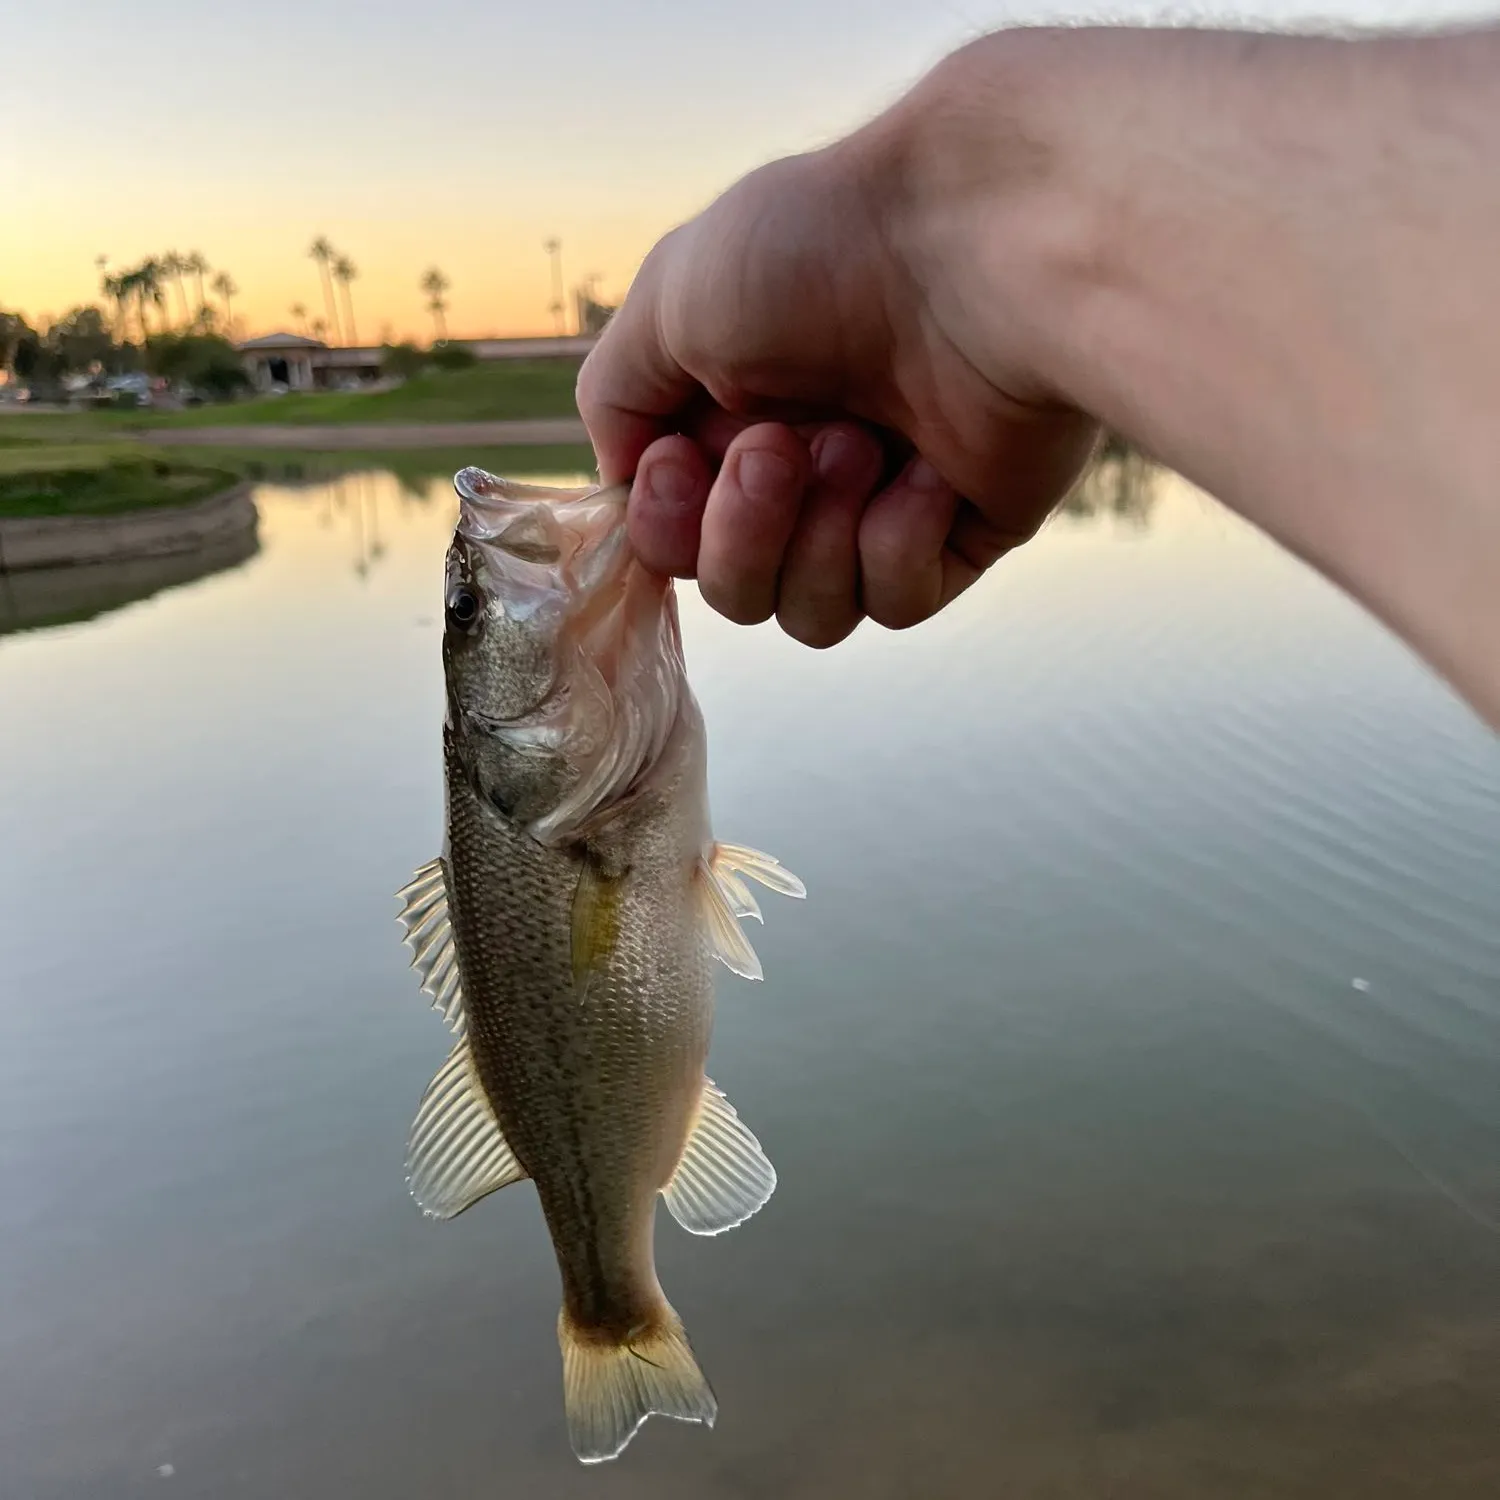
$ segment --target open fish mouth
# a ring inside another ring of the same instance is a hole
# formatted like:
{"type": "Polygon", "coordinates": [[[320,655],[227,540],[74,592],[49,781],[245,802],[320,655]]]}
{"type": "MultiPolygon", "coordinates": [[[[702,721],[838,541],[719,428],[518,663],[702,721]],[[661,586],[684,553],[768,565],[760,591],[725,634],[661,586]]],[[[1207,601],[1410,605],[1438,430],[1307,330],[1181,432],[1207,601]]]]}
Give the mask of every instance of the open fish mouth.
{"type": "Polygon", "coordinates": [[[495,541],[519,520],[534,514],[545,514],[570,531],[593,534],[614,521],[623,521],[629,490],[627,485],[607,487],[592,485],[575,488],[541,486],[504,479],[471,465],[456,473],[453,483],[461,504],[457,532],[467,540],[479,543],[495,541]]]}

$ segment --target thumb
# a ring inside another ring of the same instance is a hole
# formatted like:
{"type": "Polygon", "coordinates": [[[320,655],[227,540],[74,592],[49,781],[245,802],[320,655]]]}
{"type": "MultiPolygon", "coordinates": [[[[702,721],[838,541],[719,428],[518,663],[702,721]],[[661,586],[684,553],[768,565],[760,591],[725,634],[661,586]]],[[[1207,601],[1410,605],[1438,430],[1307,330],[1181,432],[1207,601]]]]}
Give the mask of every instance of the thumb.
{"type": "Polygon", "coordinates": [[[648,256],[627,296],[581,367],[576,386],[576,401],[598,461],[602,483],[613,484],[632,479],[643,451],[657,438],[678,429],[680,415],[700,391],[700,385],[674,360],[661,336],[662,252],[668,242],[664,241],[648,256]]]}

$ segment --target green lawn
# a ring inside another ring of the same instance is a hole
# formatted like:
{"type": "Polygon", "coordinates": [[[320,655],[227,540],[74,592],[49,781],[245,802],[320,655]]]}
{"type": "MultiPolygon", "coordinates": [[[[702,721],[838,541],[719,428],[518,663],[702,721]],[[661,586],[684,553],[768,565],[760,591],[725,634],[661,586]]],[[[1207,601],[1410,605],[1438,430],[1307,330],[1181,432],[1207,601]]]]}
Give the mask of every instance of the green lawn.
{"type": "Polygon", "coordinates": [[[75,447],[32,446],[0,449],[0,516],[103,515],[151,507],[194,503],[233,486],[241,477],[233,469],[198,460],[185,464],[133,445],[126,449],[101,444],[75,447]]]}
{"type": "Polygon", "coordinates": [[[228,426],[271,424],[315,425],[319,424],[512,420],[577,416],[573,393],[580,361],[570,359],[483,362],[462,371],[428,371],[391,390],[373,394],[335,392],[261,397],[170,412],[130,409],[72,413],[19,413],[0,416],[0,447],[19,439],[46,441],[103,438],[114,432],[167,427],[228,426]]]}

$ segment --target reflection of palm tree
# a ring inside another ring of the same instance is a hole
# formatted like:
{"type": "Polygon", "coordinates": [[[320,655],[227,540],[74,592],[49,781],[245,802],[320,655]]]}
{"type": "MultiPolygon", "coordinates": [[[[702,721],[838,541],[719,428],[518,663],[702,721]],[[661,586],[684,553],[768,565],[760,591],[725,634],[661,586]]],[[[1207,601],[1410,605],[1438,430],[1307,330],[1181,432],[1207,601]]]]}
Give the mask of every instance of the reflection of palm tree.
{"type": "Polygon", "coordinates": [[[239,289],[227,271],[220,271],[212,283],[213,289],[222,299],[224,306],[226,336],[233,337],[232,299],[238,293],[239,289]]]}
{"type": "Polygon", "coordinates": [[[371,537],[369,551],[372,562],[377,561],[384,555],[385,548],[379,534],[379,504],[378,481],[374,475],[367,475],[365,479],[370,506],[371,520],[371,537]]]}
{"type": "Polygon", "coordinates": [[[333,247],[326,237],[320,235],[313,242],[308,253],[318,263],[322,278],[327,314],[327,326],[333,330],[334,342],[340,342],[338,317],[331,276],[331,264],[335,255],[333,247]]]}
{"type": "Polygon", "coordinates": [[[363,497],[362,488],[357,487],[353,526],[355,546],[355,555],[354,572],[362,579],[367,576],[369,569],[369,560],[365,550],[363,539],[363,497]]]}
{"type": "Polygon", "coordinates": [[[195,276],[197,287],[198,315],[201,322],[206,305],[204,277],[211,268],[201,251],[195,250],[186,257],[182,269],[195,276]]]}
{"type": "Polygon", "coordinates": [[[446,342],[447,338],[445,315],[447,305],[444,299],[444,295],[450,286],[448,279],[438,267],[432,267],[425,272],[421,281],[421,289],[428,294],[428,307],[434,318],[435,342],[446,342]]]}
{"type": "Polygon", "coordinates": [[[344,300],[344,321],[345,341],[350,344],[357,343],[350,285],[358,275],[358,269],[347,256],[339,255],[332,264],[332,276],[341,284],[344,300]]]}

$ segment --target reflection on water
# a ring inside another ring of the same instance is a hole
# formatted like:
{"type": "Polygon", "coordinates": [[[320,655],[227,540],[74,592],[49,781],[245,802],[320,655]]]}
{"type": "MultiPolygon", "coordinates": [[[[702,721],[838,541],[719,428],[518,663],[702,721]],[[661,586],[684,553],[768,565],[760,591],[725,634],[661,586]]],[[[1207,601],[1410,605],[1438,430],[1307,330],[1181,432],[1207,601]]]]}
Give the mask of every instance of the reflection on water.
{"type": "Polygon", "coordinates": [[[83,566],[0,572],[0,636],[15,631],[82,622],[171,588],[239,566],[255,555],[260,545],[253,527],[188,552],[130,558],[83,566]]]}
{"type": "Polygon", "coordinates": [[[866,628],[832,654],[724,624],[684,591],[684,638],[709,724],[717,830],[773,851],[808,880],[811,899],[756,931],[767,982],[722,981],[713,1069],[779,1167],[779,1193],[746,1227],[704,1242],[662,1224],[659,1269],[722,1401],[716,1432],[651,1424],[618,1466],[582,1472],[567,1453],[555,1336],[557,1277],[532,1189],[516,1186],[447,1226],[423,1222],[403,1187],[404,1132],[446,1040],[406,972],[391,893],[439,842],[440,587],[452,492],[370,474],[259,490],[262,551],[244,566],[96,620],[0,641],[0,950],[7,964],[0,1033],[0,1495],[37,1500],[131,1500],[137,1496],[928,1496],[1493,1496],[1500,1487],[1500,932],[1500,759],[1494,738],[1348,602],[1169,476],[1151,480],[1152,503],[1074,508],[939,621],[901,636],[866,628]]]}

